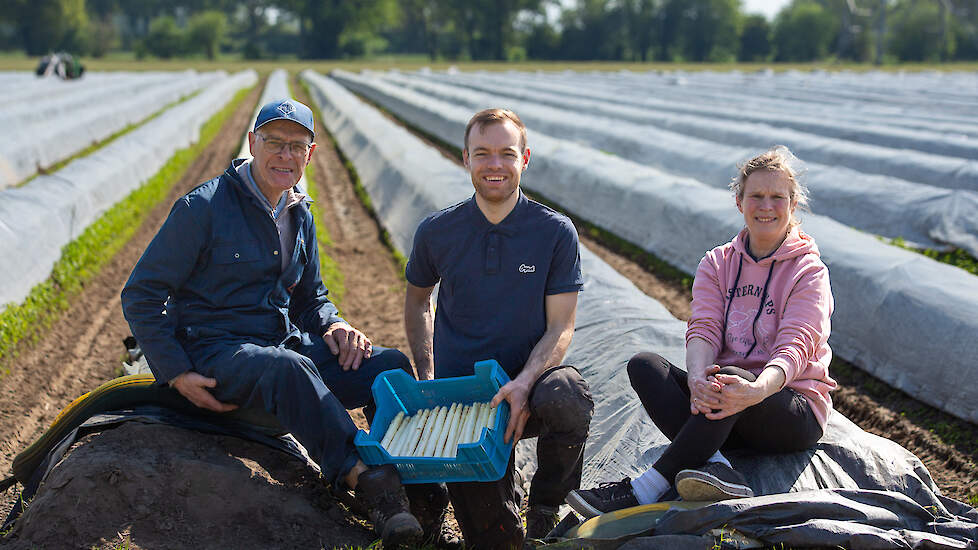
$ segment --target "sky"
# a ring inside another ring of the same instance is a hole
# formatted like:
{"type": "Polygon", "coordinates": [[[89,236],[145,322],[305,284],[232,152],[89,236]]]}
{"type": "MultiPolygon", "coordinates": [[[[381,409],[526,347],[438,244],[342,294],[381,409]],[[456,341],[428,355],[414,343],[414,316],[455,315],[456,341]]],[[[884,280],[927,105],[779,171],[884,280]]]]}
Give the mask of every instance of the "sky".
{"type": "Polygon", "coordinates": [[[771,21],[781,8],[788,4],[790,0],[742,0],[742,9],[744,13],[749,14],[759,13],[765,15],[771,21]]]}

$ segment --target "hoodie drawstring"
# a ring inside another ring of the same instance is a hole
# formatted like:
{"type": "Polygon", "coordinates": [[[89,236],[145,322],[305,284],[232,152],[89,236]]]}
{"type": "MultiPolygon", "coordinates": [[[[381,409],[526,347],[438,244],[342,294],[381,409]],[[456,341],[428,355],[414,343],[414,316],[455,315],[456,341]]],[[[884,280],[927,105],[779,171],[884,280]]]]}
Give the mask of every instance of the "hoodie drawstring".
{"type": "MultiPolygon", "coordinates": [[[[767,295],[768,286],[773,273],[775,261],[772,260],[765,282],[762,293],[758,310],[752,322],[752,334],[754,341],[743,357],[746,359],[752,353],[758,342],[756,331],[756,324],[764,308],[767,295]]],[[[726,331],[728,320],[729,310],[732,303],[734,292],[730,292],[724,316],[723,329],[723,345],[726,346],[726,331]]],[[[743,262],[743,253],[741,253],[737,274],[735,278],[734,284],[731,288],[735,291],[739,283],[743,262]]]]}
{"type": "MultiPolygon", "coordinates": [[[[723,345],[721,348],[726,346],[726,330],[728,323],[728,318],[730,306],[731,306],[734,292],[728,292],[727,303],[725,310],[722,331],[722,337],[723,345]]],[[[740,260],[736,277],[735,278],[733,286],[730,288],[735,291],[739,283],[743,262],[743,255],[742,252],[739,256],[740,260]]]]}

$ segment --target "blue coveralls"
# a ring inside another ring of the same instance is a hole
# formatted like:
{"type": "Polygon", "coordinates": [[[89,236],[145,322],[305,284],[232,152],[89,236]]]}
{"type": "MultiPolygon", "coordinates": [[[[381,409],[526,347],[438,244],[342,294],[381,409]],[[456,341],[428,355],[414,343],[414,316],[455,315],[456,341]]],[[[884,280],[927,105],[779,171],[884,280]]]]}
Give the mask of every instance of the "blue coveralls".
{"type": "Polygon", "coordinates": [[[352,441],[357,431],[346,409],[372,404],[370,385],[381,371],[400,368],[411,372],[410,362],[402,352],[374,346],[372,356],[355,371],[343,371],[321,337],[330,324],[342,321],[321,280],[313,217],[305,200],[291,207],[296,237],[293,255],[283,270],[278,230],[273,219],[237,174],[238,159],[220,176],[201,185],[175,202],[170,214],[134,268],[122,292],[123,312],[159,384],[164,384],[189,369],[218,380],[211,392],[220,401],[267,410],[304,445],[330,482],[337,483],[359,459],[352,441]]]}

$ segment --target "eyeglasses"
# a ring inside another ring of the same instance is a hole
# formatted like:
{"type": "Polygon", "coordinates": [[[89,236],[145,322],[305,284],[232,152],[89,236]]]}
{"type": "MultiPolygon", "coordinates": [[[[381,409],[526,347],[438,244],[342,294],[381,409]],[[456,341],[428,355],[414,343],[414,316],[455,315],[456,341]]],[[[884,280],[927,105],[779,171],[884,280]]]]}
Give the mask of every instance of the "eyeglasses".
{"type": "Polygon", "coordinates": [[[303,142],[289,142],[272,138],[268,138],[259,133],[255,133],[263,140],[263,148],[266,153],[273,154],[279,154],[287,147],[293,156],[305,156],[309,151],[312,144],[303,142]]]}

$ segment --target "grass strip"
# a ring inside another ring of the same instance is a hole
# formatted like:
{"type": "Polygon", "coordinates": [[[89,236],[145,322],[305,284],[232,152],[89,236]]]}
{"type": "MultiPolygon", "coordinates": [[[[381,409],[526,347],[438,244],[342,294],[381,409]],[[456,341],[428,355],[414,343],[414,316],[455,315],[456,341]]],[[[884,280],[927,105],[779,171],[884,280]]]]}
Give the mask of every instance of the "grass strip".
{"type": "MultiPolygon", "coordinates": [[[[337,262],[325,252],[324,248],[333,244],[327,229],[323,223],[316,223],[315,229],[318,246],[321,276],[329,292],[329,299],[339,310],[342,299],[345,294],[345,278],[337,262]]],[[[310,163],[305,169],[306,187],[306,192],[314,202],[310,206],[314,219],[322,219],[322,212],[316,203],[316,172],[314,164],[310,163]]]]}
{"type": "Polygon", "coordinates": [[[59,170],[71,162],[79,158],[89,155],[111,143],[122,136],[129,133],[137,128],[142,126],[161,115],[162,113],[170,108],[186,101],[201,93],[202,89],[199,89],[191,93],[182,96],[178,99],[171,102],[142,120],[131,123],[102,140],[94,142],[87,147],[47,168],[40,169],[33,175],[12,187],[22,187],[39,176],[50,174],[59,170]]]}
{"type": "Polygon", "coordinates": [[[41,334],[64,311],[68,309],[71,299],[82,291],[86,282],[97,276],[100,270],[132,236],[140,226],[152,208],[161,201],[199,155],[216,136],[226,120],[250,90],[242,89],[226,105],[203,125],[198,142],[176,152],[159,171],[144,184],[108,210],[76,239],[63,247],[61,257],[54,266],[50,277],[34,287],[22,303],[8,306],[0,315],[0,375],[9,373],[9,361],[16,355],[15,346],[22,341],[35,342],[41,334]]]}
{"type": "Polygon", "coordinates": [[[922,249],[909,246],[900,236],[891,240],[889,239],[881,238],[883,241],[898,247],[915,252],[942,263],[948,264],[962,269],[973,275],[978,275],[978,259],[972,256],[962,249],[958,248],[953,248],[948,251],[940,251],[928,248],[922,249]]]}
{"type": "MultiPolygon", "coordinates": [[[[359,200],[367,209],[370,215],[376,223],[381,232],[381,239],[384,244],[391,252],[399,267],[399,277],[405,281],[405,271],[407,259],[394,245],[389,233],[380,221],[372,204],[371,198],[362,183],[352,162],[348,159],[324,125],[325,135],[320,137],[328,141],[331,147],[335,149],[350,177],[354,187],[354,191],[359,200]]],[[[314,111],[315,116],[321,121],[325,120],[315,102],[310,101],[310,106],[314,111]]],[[[299,83],[307,97],[313,97],[307,83],[299,79],[299,83]]]]}
{"type": "MultiPolygon", "coordinates": [[[[345,278],[337,262],[327,254],[324,248],[334,244],[324,223],[315,223],[317,243],[317,247],[320,261],[320,275],[329,293],[329,299],[340,311],[340,303],[345,293],[345,278]]],[[[305,169],[306,187],[306,192],[313,202],[309,207],[314,219],[322,219],[323,213],[316,204],[316,171],[313,163],[309,163],[305,169]]],[[[291,87],[286,79],[286,86],[291,96],[291,87]]],[[[315,116],[320,117],[319,111],[315,111],[315,116]]],[[[308,97],[308,89],[303,88],[308,97]]]]}

